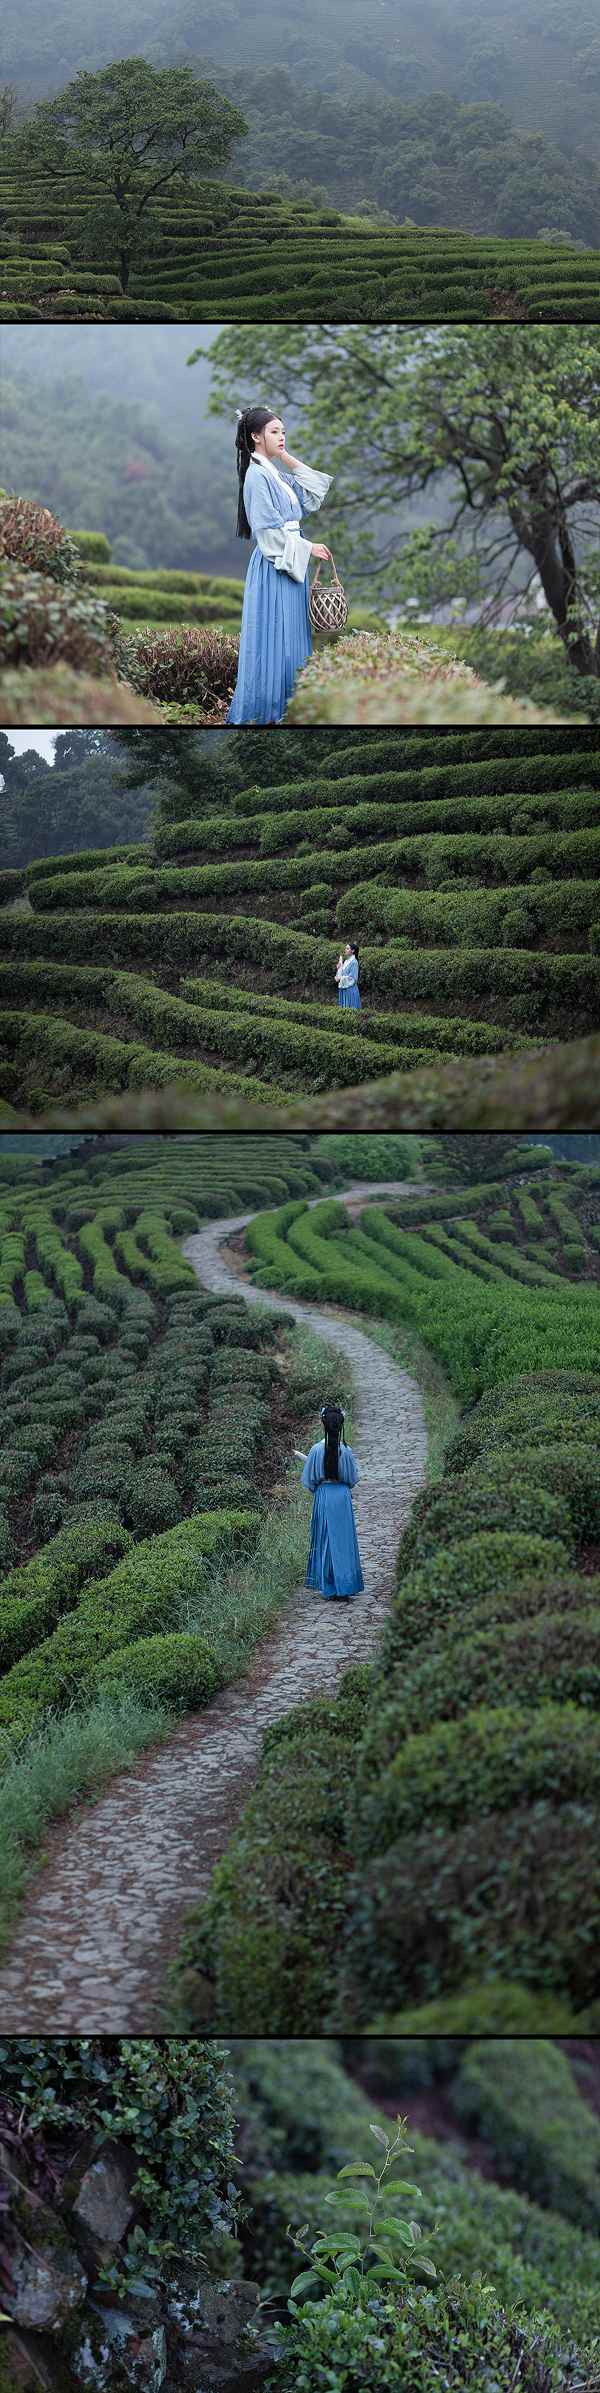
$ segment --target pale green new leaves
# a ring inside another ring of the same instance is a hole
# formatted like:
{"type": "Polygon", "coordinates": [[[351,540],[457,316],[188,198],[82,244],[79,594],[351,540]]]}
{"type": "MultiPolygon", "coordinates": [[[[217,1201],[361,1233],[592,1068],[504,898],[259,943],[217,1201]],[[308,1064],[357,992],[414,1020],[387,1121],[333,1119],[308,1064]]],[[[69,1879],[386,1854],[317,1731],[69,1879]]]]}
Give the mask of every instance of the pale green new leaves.
{"type": "Polygon", "coordinates": [[[349,2162],[339,2171],[336,2186],[326,2198],[327,2205],[342,2211],[340,2226],[318,2233],[308,2247],[308,2225],[295,2233],[288,2227],[290,2238],[308,2264],[293,2281],[290,2293],[290,2307],[333,2286],[349,2307],[366,2296],[373,2281],[407,2283],[407,2273],[412,2269],[433,2279],[436,2275],[435,2263],[419,2249],[423,2233],[417,2221],[397,2216],[399,2199],[422,2200],[421,2189],[414,2184],[392,2177],[392,2166],[399,2152],[409,2149],[405,2120],[398,2119],[393,2138],[378,2124],[372,2123],[370,2131],[383,2152],[380,2175],[368,2161],[349,2162]],[[362,2213],[355,2232],[345,2224],[348,2210],[362,2213]]]}

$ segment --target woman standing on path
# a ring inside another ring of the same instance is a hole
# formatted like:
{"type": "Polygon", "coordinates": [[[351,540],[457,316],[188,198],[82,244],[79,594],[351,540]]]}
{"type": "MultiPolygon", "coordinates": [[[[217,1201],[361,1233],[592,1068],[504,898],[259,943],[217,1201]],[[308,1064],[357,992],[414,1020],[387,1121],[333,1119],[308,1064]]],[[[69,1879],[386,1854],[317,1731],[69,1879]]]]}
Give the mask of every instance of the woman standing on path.
{"type": "Polygon", "coordinates": [[[298,670],[313,652],[309,615],[308,567],[311,556],[326,561],[331,553],[325,546],[309,543],[300,530],[301,515],[321,506],[332,478],[307,467],[286,451],[283,422],[266,407],[255,407],[238,416],[236,443],[238,478],[238,536],[257,539],[245,582],[237,683],[226,722],[278,724],[284,716],[298,670]]]}
{"type": "Polygon", "coordinates": [[[351,1491],[358,1479],[358,1468],[352,1449],[343,1442],[344,1411],[337,1405],[325,1405],[320,1413],[326,1435],[311,1448],[302,1473],[302,1485],[314,1495],[306,1584],[318,1590],[324,1597],[350,1600],[365,1588],[354,1518],[351,1491]]]}
{"type": "Polygon", "coordinates": [[[359,949],[354,944],[348,943],[340,955],[336,969],[335,977],[338,988],[338,1005],[345,1008],[360,1009],[361,1001],[358,984],[359,978],[359,949]]]}

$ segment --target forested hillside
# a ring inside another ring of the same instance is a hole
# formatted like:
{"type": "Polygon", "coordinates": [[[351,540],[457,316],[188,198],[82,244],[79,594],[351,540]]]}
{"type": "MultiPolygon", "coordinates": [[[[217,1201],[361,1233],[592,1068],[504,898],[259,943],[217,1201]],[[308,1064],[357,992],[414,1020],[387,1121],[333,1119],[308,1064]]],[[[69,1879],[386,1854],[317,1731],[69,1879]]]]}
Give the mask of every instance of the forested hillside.
{"type": "Polygon", "coordinates": [[[59,355],[52,329],[25,323],[3,329],[0,362],[1,477],[3,485],[49,505],[66,523],[104,532],[119,566],[192,568],[200,563],[217,572],[239,572],[239,544],[235,541],[232,442],[208,414],[211,366],[200,359],[192,375],[185,365],[192,346],[204,339],[204,326],[132,327],[62,325],[59,355]]]}
{"type": "Polygon", "coordinates": [[[248,11],[238,0],[197,8],[178,0],[167,23],[155,0],[127,0],[125,11],[110,0],[99,21],[95,9],[63,0],[50,26],[38,0],[31,0],[25,22],[12,4],[4,37],[4,68],[22,103],[65,84],[78,68],[96,69],[116,57],[141,53],[157,65],[189,64],[212,79],[240,106],[249,131],[236,145],[233,179],[260,187],[281,176],[285,189],[316,191],[340,205],[375,204],[400,221],[407,214],[423,224],[444,222],[513,236],[553,226],[593,243],[600,234],[598,103],[600,60],[597,17],[590,0],[529,0],[524,11],[515,0],[488,0],[483,12],[466,0],[379,0],[374,21],[365,0],[333,0],[325,17],[316,0],[308,0],[300,21],[268,0],[248,11]]]}
{"type": "Polygon", "coordinates": [[[120,839],[142,840],[150,828],[151,794],[149,790],[124,791],[118,769],[118,756],[109,732],[80,728],[57,734],[53,765],[33,747],[16,756],[7,735],[0,731],[0,867],[4,870],[24,868],[32,859],[91,846],[108,848],[120,839]]]}

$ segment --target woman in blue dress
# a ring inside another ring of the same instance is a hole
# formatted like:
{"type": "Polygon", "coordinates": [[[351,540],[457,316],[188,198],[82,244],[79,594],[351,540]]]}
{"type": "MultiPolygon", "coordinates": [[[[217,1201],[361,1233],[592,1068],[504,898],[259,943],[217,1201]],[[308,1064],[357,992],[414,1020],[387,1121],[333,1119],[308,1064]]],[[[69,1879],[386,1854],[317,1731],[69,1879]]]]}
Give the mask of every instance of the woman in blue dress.
{"type": "Polygon", "coordinates": [[[255,407],[239,415],[236,442],[238,473],[238,536],[256,539],[245,582],[237,682],[226,720],[232,724],[275,724],[283,719],[298,671],[313,651],[309,615],[308,567],[311,557],[327,561],[331,552],[324,546],[307,541],[300,529],[302,515],[321,506],[332,478],[306,467],[286,450],[283,422],[266,407],[255,407]]]}
{"type": "Polygon", "coordinates": [[[325,1434],[311,1449],[302,1471],[302,1485],[314,1495],[306,1583],[326,1597],[350,1600],[365,1588],[354,1518],[351,1492],[358,1479],[358,1467],[352,1450],[343,1440],[344,1411],[337,1405],[325,1405],[320,1412],[325,1434]]]}
{"type": "Polygon", "coordinates": [[[338,1005],[345,1008],[360,1009],[361,1003],[359,988],[359,948],[354,944],[349,942],[339,956],[335,977],[338,988],[338,1005]]]}

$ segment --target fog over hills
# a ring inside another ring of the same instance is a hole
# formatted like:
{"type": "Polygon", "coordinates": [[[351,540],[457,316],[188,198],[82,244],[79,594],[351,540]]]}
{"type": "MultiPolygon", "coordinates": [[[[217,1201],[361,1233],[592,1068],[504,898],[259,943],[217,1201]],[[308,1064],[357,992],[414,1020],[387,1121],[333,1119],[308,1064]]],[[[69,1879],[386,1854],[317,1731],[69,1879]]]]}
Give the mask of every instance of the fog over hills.
{"type": "Polygon", "coordinates": [[[94,71],[119,56],[143,55],[157,66],[187,64],[212,80],[242,108],[249,131],[236,147],[229,178],[251,186],[320,192],[342,208],[369,204],[401,222],[407,214],[420,224],[446,223],[512,237],[552,227],[594,246],[600,242],[600,28],[595,0],[464,0],[331,0],[325,12],[316,0],[304,0],[300,13],[290,0],[222,0],[219,6],[180,0],[166,13],[159,0],[108,0],[100,13],[94,0],[60,0],[50,15],[42,0],[11,1],[4,23],[3,74],[16,90],[19,108],[62,88],[80,68],[94,71]]]}

